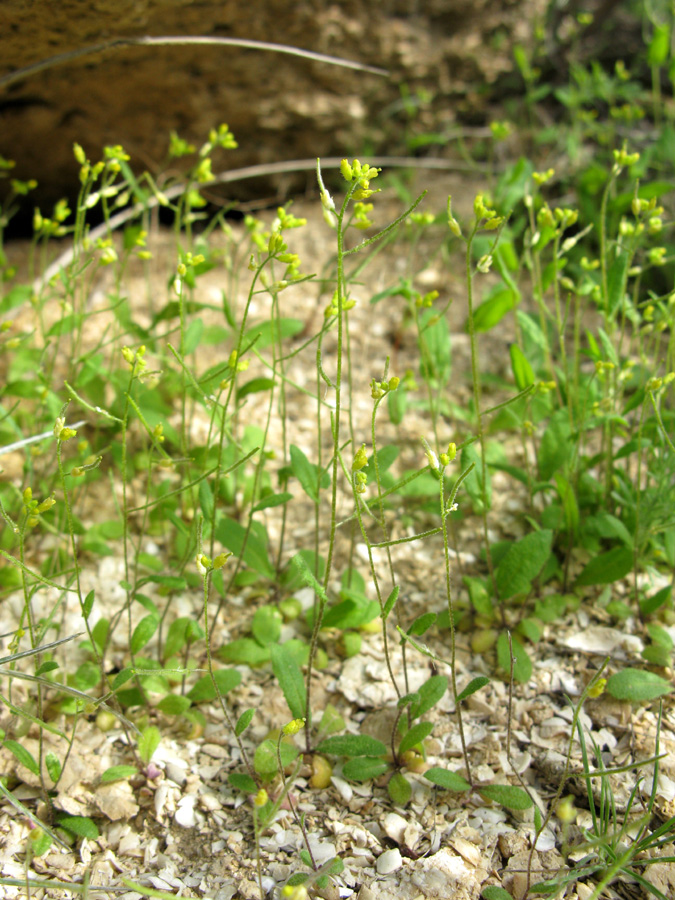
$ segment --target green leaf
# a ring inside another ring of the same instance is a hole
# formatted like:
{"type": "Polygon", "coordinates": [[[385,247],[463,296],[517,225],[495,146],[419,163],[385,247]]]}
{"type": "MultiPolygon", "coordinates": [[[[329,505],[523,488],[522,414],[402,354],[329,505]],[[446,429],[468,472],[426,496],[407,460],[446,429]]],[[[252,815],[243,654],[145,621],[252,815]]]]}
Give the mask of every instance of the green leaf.
{"type": "Polygon", "coordinates": [[[44,675],[59,668],[59,663],[54,660],[49,660],[40,665],[36,672],[38,676],[44,675]]]}
{"type": "Polygon", "coordinates": [[[396,604],[399,595],[400,587],[397,583],[392,589],[384,605],[382,617],[385,622],[396,604]]]}
{"type": "Polygon", "coordinates": [[[468,590],[470,600],[476,612],[485,617],[492,618],[494,612],[493,607],[492,600],[483,579],[470,576],[463,576],[463,581],[468,590]]]}
{"type": "Polygon", "coordinates": [[[416,694],[416,698],[411,707],[411,715],[413,719],[423,715],[436,705],[446,692],[448,684],[448,676],[436,675],[430,677],[427,681],[422,684],[416,694]]]}
{"type": "Polygon", "coordinates": [[[648,46],[647,59],[649,66],[659,67],[664,65],[668,58],[670,47],[670,24],[667,22],[660,24],[653,24],[653,31],[651,40],[648,46]]]}
{"type": "Polygon", "coordinates": [[[567,462],[573,449],[568,411],[566,407],[555,412],[551,417],[548,425],[540,443],[538,454],[538,468],[540,479],[547,482],[553,475],[560,468],[567,462]]]}
{"type": "Polygon", "coordinates": [[[512,370],[516,385],[520,391],[524,390],[535,382],[535,374],[529,362],[520,347],[516,343],[512,343],[509,348],[510,352],[512,370]]]}
{"type": "Polygon", "coordinates": [[[174,694],[169,694],[160,700],[157,707],[162,713],[173,716],[182,715],[191,705],[191,699],[185,696],[174,694]]]}
{"type": "MultiPolygon", "coordinates": [[[[217,696],[211,675],[207,674],[198,680],[186,696],[194,703],[199,703],[214,700],[217,696]]],[[[220,694],[224,695],[239,685],[242,677],[240,672],[235,669],[222,668],[214,671],[213,677],[218,687],[220,694]]]]}
{"type": "Polygon", "coordinates": [[[92,589],[86,596],[83,605],[83,614],[85,619],[88,619],[92,609],[95,598],[95,593],[92,589]]]}
{"type": "Polygon", "coordinates": [[[505,889],[498,885],[489,885],[482,890],[481,895],[482,900],[513,900],[512,895],[508,893],[505,889]]]}
{"type": "Polygon", "coordinates": [[[324,735],[343,730],[346,726],[343,718],[335,707],[329,703],[325,707],[318,730],[319,735],[324,735]]]}
{"type": "Polygon", "coordinates": [[[350,780],[359,782],[366,781],[384,774],[389,768],[389,764],[381,759],[364,756],[349,759],[343,766],[342,773],[344,777],[350,780]]]}
{"type": "Polygon", "coordinates": [[[629,668],[612,675],[607,682],[606,689],[609,694],[617,699],[629,701],[635,703],[652,700],[672,692],[673,686],[667,681],[654,673],[643,670],[629,668]]]}
{"type": "Polygon", "coordinates": [[[0,315],[3,315],[12,309],[30,300],[33,294],[33,288],[29,285],[15,285],[7,292],[0,302],[0,315]]]}
{"type": "Polygon", "coordinates": [[[255,714],[255,709],[249,708],[243,713],[241,715],[238,719],[235,726],[235,736],[239,737],[244,733],[250,724],[255,714]]]}
{"type": "Polygon", "coordinates": [[[496,584],[499,595],[503,601],[520,593],[527,593],[531,588],[531,583],[541,570],[550,555],[553,536],[553,532],[549,530],[541,530],[530,533],[520,540],[511,544],[499,563],[496,574],[496,584]]]}
{"type": "Polygon", "coordinates": [[[410,800],[412,795],[412,788],[407,778],[401,772],[396,772],[389,781],[387,786],[389,797],[396,806],[405,807],[410,800]]]}
{"type": "MultiPolygon", "coordinates": [[[[520,683],[526,683],[530,678],[532,674],[532,662],[524,647],[516,637],[512,635],[512,647],[514,659],[513,674],[514,680],[520,683]]],[[[508,636],[506,632],[502,631],[499,636],[497,642],[497,654],[499,666],[508,675],[511,669],[510,654],[508,636]]]]}
{"type": "Polygon", "coordinates": [[[618,249],[609,267],[607,279],[607,311],[610,317],[614,315],[623,299],[626,288],[626,283],[630,254],[626,249],[618,249]]]}
{"type": "Polygon", "coordinates": [[[116,781],[123,780],[132,776],[137,773],[136,767],[128,765],[118,765],[110,767],[103,772],[100,780],[102,784],[110,783],[116,781]]]}
{"type": "Polygon", "coordinates": [[[130,652],[135,655],[143,648],[154,635],[159,625],[160,617],[154,614],[149,614],[141,619],[138,623],[133,632],[130,647],[130,652]]]}
{"type": "Polygon", "coordinates": [[[471,789],[471,785],[459,774],[440,767],[432,767],[424,773],[424,777],[432,783],[446,790],[454,792],[464,792],[471,789]]]}
{"type": "Polygon", "coordinates": [[[647,616],[652,614],[662,606],[669,602],[672,592],[672,585],[667,585],[654,594],[639,601],[640,609],[643,616],[647,616]]]}
{"type": "Polygon", "coordinates": [[[328,474],[321,471],[317,465],[311,463],[301,449],[292,444],[290,448],[291,467],[293,474],[298,480],[306,494],[316,503],[319,496],[319,488],[324,488],[328,486],[330,482],[328,474]]]}
{"type": "Polygon", "coordinates": [[[204,518],[207,522],[212,522],[215,503],[212,489],[206,478],[201,480],[198,487],[198,495],[201,511],[204,518]]]}
{"type": "Polygon", "coordinates": [[[147,765],[157,749],[161,740],[161,735],[159,729],[152,725],[145,728],[138,739],[138,753],[142,761],[147,765]]]}
{"type": "Polygon", "coordinates": [[[449,376],[451,368],[451,343],[448,324],[445,317],[438,317],[434,310],[426,310],[420,318],[420,335],[419,342],[426,350],[420,351],[420,370],[422,377],[425,381],[437,381],[441,383],[445,382],[449,376]]]}
{"type": "Polygon", "coordinates": [[[81,691],[85,692],[94,688],[98,685],[101,679],[101,672],[100,667],[90,660],[81,664],[77,669],[74,676],[74,686],[81,691]]]}
{"type": "Polygon", "coordinates": [[[260,350],[267,348],[280,338],[282,340],[293,337],[301,332],[304,328],[305,324],[302,320],[290,318],[283,318],[273,321],[266,321],[251,328],[246,335],[246,343],[257,337],[256,348],[260,350]]]}
{"type": "MultiPolygon", "coordinates": [[[[266,740],[258,746],[254,755],[254,768],[257,773],[266,778],[275,776],[278,772],[277,743],[270,740],[266,740]]],[[[282,740],[279,750],[282,766],[285,768],[294,761],[297,756],[299,751],[295,746],[282,740]]]]}
{"type": "Polygon", "coordinates": [[[254,779],[250,775],[243,773],[231,773],[228,777],[228,782],[236,789],[246,793],[253,793],[257,791],[258,787],[254,779]]]}
{"type": "Polygon", "coordinates": [[[45,765],[50,778],[55,783],[59,781],[62,769],[60,759],[52,752],[48,752],[45,757],[45,765]]]}
{"type": "Polygon", "coordinates": [[[285,644],[275,644],[270,647],[273,670],[281,688],[293,718],[302,718],[306,716],[306,707],[307,701],[305,684],[301,669],[292,650],[285,644]]]}
{"type": "Polygon", "coordinates": [[[634,561],[632,550],[623,546],[612,549],[593,558],[586,566],[577,579],[575,585],[576,587],[611,583],[624,577],[632,570],[634,561]]]}
{"type": "Polygon", "coordinates": [[[542,829],[542,815],[539,807],[535,805],[534,808],[534,822],[535,832],[539,833],[542,829]]]}
{"type": "Polygon", "coordinates": [[[37,762],[31,753],[24,746],[13,740],[8,739],[4,741],[4,746],[12,752],[16,759],[30,771],[34,775],[39,777],[39,770],[37,762]]]}
{"type": "Polygon", "coordinates": [[[268,494],[252,507],[252,512],[256,512],[282,505],[293,499],[293,494],[286,492],[280,492],[282,493],[268,494]]]}
{"type": "Polygon", "coordinates": [[[181,651],[187,642],[187,630],[188,624],[191,620],[187,617],[180,617],[172,622],[169,628],[163,648],[162,657],[164,660],[169,659],[181,651]]]}
{"type": "Polygon", "coordinates": [[[663,667],[669,666],[671,661],[671,652],[661,645],[655,644],[650,644],[641,651],[641,657],[647,662],[652,665],[663,667]]]}
{"type": "Polygon", "coordinates": [[[390,420],[395,425],[399,425],[403,420],[407,407],[407,392],[401,383],[397,389],[388,393],[387,398],[387,402],[390,420]]]}
{"type": "Polygon", "coordinates": [[[534,613],[537,618],[545,623],[551,623],[561,618],[565,613],[567,609],[567,600],[564,595],[556,594],[551,594],[536,601],[534,613]]]}
{"type": "Polygon", "coordinates": [[[490,683],[490,679],[485,676],[477,676],[471,680],[467,686],[457,695],[457,703],[461,702],[479,690],[486,685],[490,683]]]}
{"type": "Polygon", "coordinates": [[[250,394],[267,391],[274,387],[275,381],[271,378],[259,377],[250,380],[242,385],[237,391],[237,401],[239,401],[250,394]]]}
{"type": "Polygon", "coordinates": [[[238,522],[226,516],[218,522],[215,533],[218,541],[246,564],[251,569],[266,578],[273,579],[275,575],[274,568],[269,560],[266,546],[253,531],[248,531],[238,522]]]}
{"type": "Polygon", "coordinates": [[[668,631],[653,622],[645,626],[649,636],[654,643],[669,651],[673,649],[673,640],[668,631]]]}
{"type": "Polygon", "coordinates": [[[367,735],[341,735],[327,738],[320,742],[316,749],[317,753],[339,756],[350,757],[369,756],[367,757],[386,756],[387,748],[384,743],[367,735]]]}
{"type": "Polygon", "coordinates": [[[317,595],[324,603],[328,603],[329,599],[327,594],[323,587],[309,567],[303,555],[299,553],[292,558],[291,562],[292,566],[296,569],[301,580],[305,585],[311,587],[317,595]]]}
{"type": "Polygon", "coordinates": [[[518,631],[532,643],[537,643],[541,638],[542,634],[540,624],[537,620],[531,617],[526,617],[518,624],[518,631]]]}
{"type": "Polygon", "coordinates": [[[527,793],[520,787],[509,785],[492,784],[478,788],[478,791],[482,797],[498,803],[508,809],[517,810],[527,810],[533,806],[533,802],[527,793]]]}
{"type": "MultiPolygon", "coordinates": [[[[461,471],[466,471],[473,463],[474,467],[462,482],[462,489],[466,489],[475,512],[480,512],[483,506],[482,487],[483,483],[482,476],[482,460],[479,451],[475,445],[471,444],[462,450],[461,459],[461,471]]],[[[491,504],[491,484],[489,470],[486,466],[486,480],[485,491],[488,510],[491,504]]]]}
{"type": "Polygon", "coordinates": [[[112,687],[115,692],[132,678],[134,677],[134,670],[130,667],[126,667],[119,672],[113,679],[112,687]]]}
{"type": "Polygon", "coordinates": [[[51,847],[53,842],[52,835],[41,829],[40,829],[39,833],[31,832],[31,849],[33,857],[38,857],[43,856],[51,847]]]}
{"type": "Polygon", "coordinates": [[[255,611],[252,623],[251,630],[255,639],[261,646],[265,646],[278,643],[281,633],[282,621],[282,616],[277,608],[270,606],[264,606],[255,611]]]}
{"type": "Polygon", "coordinates": [[[59,815],[56,820],[57,824],[65,830],[78,837],[82,837],[91,840],[97,840],[99,836],[99,831],[93,820],[87,817],[79,816],[59,815]]]}
{"type": "Polygon", "coordinates": [[[422,636],[435,622],[437,617],[436,613],[428,612],[417,617],[406,631],[407,634],[415,636],[422,636]]]}
{"type": "Polygon", "coordinates": [[[419,722],[411,727],[402,738],[397,753],[402,754],[411,749],[424,740],[430,734],[433,729],[433,724],[429,722],[419,722]]]}
{"type": "Polygon", "coordinates": [[[501,321],[507,313],[514,309],[520,300],[520,294],[502,283],[490,291],[487,299],[479,305],[474,314],[474,327],[477,334],[489,331],[501,321]]]}
{"type": "Polygon", "coordinates": [[[262,665],[270,660],[270,650],[269,646],[261,647],[259,643],[251,638],[243,638],[231,642],[218,649],[217,654],[218,658],[233,664],[246,664],[253,667],[262,665]]]}

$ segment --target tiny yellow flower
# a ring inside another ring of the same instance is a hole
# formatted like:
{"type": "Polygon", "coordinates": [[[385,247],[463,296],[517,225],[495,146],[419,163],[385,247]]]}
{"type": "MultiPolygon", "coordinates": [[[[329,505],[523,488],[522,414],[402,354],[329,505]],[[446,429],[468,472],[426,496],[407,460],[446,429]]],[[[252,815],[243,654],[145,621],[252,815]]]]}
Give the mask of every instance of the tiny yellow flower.
{"type": "Polygon", "coordinates": [[[259,808],[265,806],[269,799],[268,792],[264,789],[259,790],[254,799],[254,805],[259,808]]]}

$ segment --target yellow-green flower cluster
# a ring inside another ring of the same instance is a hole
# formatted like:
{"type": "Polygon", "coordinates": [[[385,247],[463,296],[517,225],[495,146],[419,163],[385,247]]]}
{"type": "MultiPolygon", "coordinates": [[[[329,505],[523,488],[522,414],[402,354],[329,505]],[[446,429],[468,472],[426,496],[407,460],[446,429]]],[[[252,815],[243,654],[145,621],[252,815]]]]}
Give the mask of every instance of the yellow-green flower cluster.
{"type": "Polygon", "coordinates": [[[33,217],[33,227],[36,238],[47,238],[53,236],[62,236],[67,233],[67,229],[63,223],[67,219],[71,212],[65,199],[61,199],[55,204],[51,218],[43,217],[39,209],[36,208],[33,217]]]}
{"type": "Polygon", "coordinates": [[[354,226],[359,229],[363,230],[372,226],[373,224],[372,220],[368,217],[369,213],[373,211],[374,207],[373,203],[356,202],[354,205],[354,226]]]}
{"type": "Polygon", "coordinates": [[[368,464],[368,459],[365,447],[363,443],[355,455],[352,466],[354,489],[359,494],[365,493],[366,489],[367,479],[366,473],[362,471],[368,464]]]}
{"type": "Polygon", "coordinates": [[[147,368],[147,363],[144,358],[146,351],[146,345],[140,345],[136,351],[131,350],[128,346],[124,346],[121,351],[123,357],[129,366],[134,375],[139,377],[143,375],[147,368]]]}
{"type": "Polygon", "coordinates": [[[480,228],[484,230],[495,230],[501,226],[504,221],[504,217],[497,215],[496,210],[489,207],[485,201],[486,199],[482,193],[475,196],[474,205],[474,214],[480,228]]]}
{"type": "MultiPolygon", "coordinates": [[[[337,317],[339,313],[338,302],[338,292],[336,288],[333,294],[330,304],[326,307],[324,314],[325,318],[330,318],[337,317]]],[[[342,310],[346,311],[354,308],[356,304],[356,300],[350,299],[343,299],[342,306],[342,310]]]]}
{"type": "Polygon", "coordinates": [[[415,304],[417,308],[430,308],[438,297],[440,293],[436,290],[432,290],[423,295],[418,295],[415,300],[415,304]]]}
{"type": "Polygon", "coordinates": [[[613,150],[614,163],[612,170],[612,175],[615,176],[619,174],[623,168],[632,166],[640,160],[640,152],[630,153],[627,152],[625,143],[621,150],[613,150]]]}
{"type": "Polygon", "coordinates": [[[197,569],[202,576],[204,576],[210,572],[221,569],[233,553],[228,552],[224,552],[212,559],[206,555],[201,553],[197,555],[196,560],[197,569]]]}
{"type": "Polygon", "coordinates": [[[350,183],[356,181],[358,186],[351,196],[356,201],[366,200],[376,191],[370,188],[370,181],[378,176],[380,169],[362,163],[356,158],[350,163],[347,159],[343,159],[340,165],[340,171],[345,180],[350,183]]]}
{"type": "Polygon", "coordinates": [[[660,390],[675,380],[675,372],[669,372],[668,374],[662,377],[653,377],[648,380],[646,386],[646,390],[652,393],[660,390]]]}
{"type": "Polygon", "coordinates": [[[60,416],[56,419],[53,431],[54,435],[59,442],[65,442],[76,436],[77,432],[76,430],[65,426],[65,417],[60,416]]]}
{"type": "Polygon", "coordinates": [[[430,446],[424,437],[420,437],[425,449],[425,453],[430,467],[433,471],[441,472],[447,465],[455,459],[457,452],[457,448],[455,442],[449,442],[447,451],[437,456],[435,452],[430,446]]]}
{"type": "Polygon", "coordinates": [[[32,490],[29,486],[23,493],[23,512],[26,518],[26,525],[31,528],[36,526],[39,522],[41,515],[50,509],[55,505],[56,501],[53,495],[41,502],[33,499],[32,490]]]}
{"type": "Polygon", "coordinates": [[[372,379],[371,384],[371,397],[375,400],[379,400],[388,393],[397,389],[400,384],[400,377],[394,376],[387,381],[382,381],[382,382],[372,379]]]}

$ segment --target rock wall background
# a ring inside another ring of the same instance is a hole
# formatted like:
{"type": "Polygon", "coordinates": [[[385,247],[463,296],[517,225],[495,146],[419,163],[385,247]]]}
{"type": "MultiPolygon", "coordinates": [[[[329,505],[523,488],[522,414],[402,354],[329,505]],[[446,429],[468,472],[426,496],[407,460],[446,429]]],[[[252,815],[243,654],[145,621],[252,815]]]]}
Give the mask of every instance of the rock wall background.
{"type": "Polygon", "coordinates": [[[158,172],[164,168],[170,129],[199,144],[213,125],[227,121],[241,146],[226,160],[230,167],[278,160],[364,152],[405,153],[405,112],[400,101],[402,85],[414,97],[421,89],[429,100],[419,114],[418,127],[441,132],[455,122],[484,124],[493,92],[513,70],[513,45],[531,43],[533,31],[551,11],[547,0],[381,0],[377,5],[356,0],[296,0],[77,0],[4,0],[0,6],[0,77],[49,56],[118,37],[150,35],[205,35],[248,38],[289,44],[389,69],[387,78],[270,53],[222,47],[135,47],[79,58],[0,88],[0,154],[16,160],[16,178],[36,177],[41,185],[32,200],[46,207],[76,187],[77,168],[71,153],[74,140],[82,144],[90,158],[99,159],[104,144],[123,143],[137,168],[158,172]]]}

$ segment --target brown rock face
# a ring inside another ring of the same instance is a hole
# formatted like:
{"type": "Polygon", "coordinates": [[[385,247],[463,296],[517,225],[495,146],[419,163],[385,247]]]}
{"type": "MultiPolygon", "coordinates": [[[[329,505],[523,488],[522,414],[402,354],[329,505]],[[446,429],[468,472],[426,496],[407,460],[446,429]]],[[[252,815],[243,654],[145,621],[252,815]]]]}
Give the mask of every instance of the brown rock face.
{"type": "Polygon", "coordinates": [[[0,6],[0,32],[4,37],[0,62],[0,154],[16,160],[15,176],[37,178],[41,185],[35,199],[45,207],[76,188],[77,168],[72,155],[72,142],[79,142],[93,161],[100,158],[103,145],[121,143],[130,154],[135,167],[157,173],[165,167],[169,133],[172,129],[199,145],[214,125],[227,121],[241,148],[227,157],[227,166],[364,151],[364,145],[379,153],[405,153],[405,116],[416,115],[418,124],[442,131],[459,116],[480,120],[488,94],[478,91],[512,69],[512,45],[528,41],[535,0],[383,0],[376,4],[344,0],[332,3],[319,0],[111,0],[4,0],[0,6]],[[268,52],[218,46],[131,46],[78,57],[6,84],[3,77],[41,60],[121,37],[196,35],[253,39],[291,45],[388,69],[385,77],[268,52]],[[407,109],[401,101],[401,88],[411,97],[407,109]]]}

